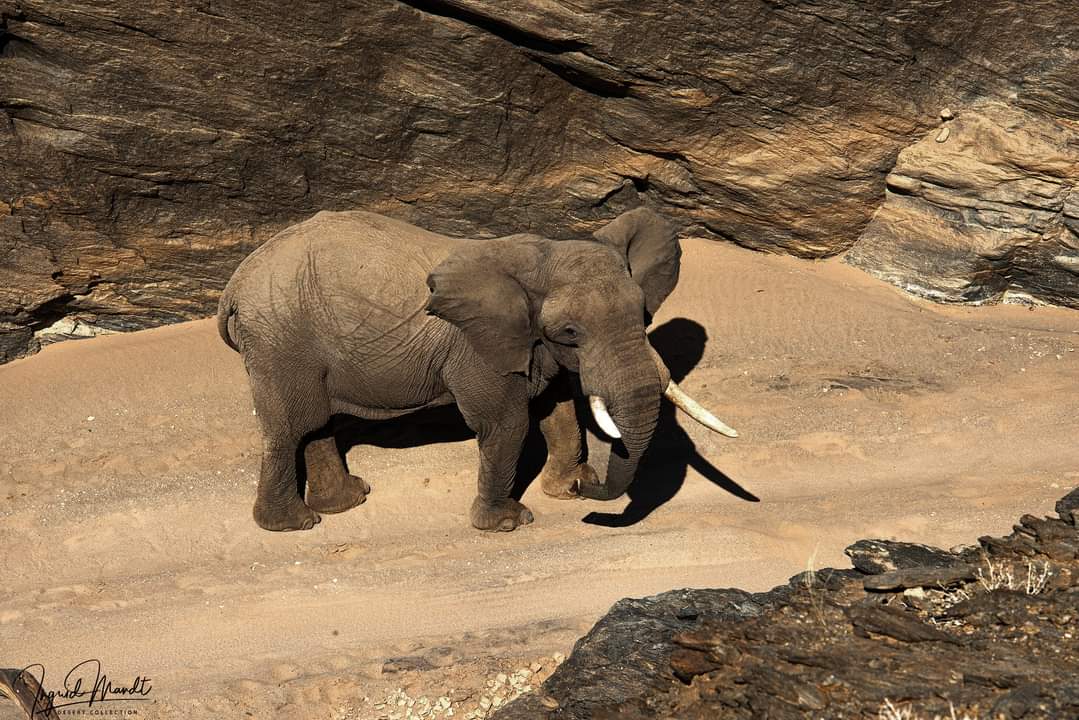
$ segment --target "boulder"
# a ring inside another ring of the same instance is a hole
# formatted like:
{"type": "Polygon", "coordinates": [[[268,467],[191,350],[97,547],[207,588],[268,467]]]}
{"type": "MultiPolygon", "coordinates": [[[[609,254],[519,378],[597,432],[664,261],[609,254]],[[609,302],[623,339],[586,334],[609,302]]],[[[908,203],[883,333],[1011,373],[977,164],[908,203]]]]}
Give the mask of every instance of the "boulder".
{"type": "Polygon", "coordinates": [[[895,167],[886,179],[885,201],[846,258],[850,263],[919,295],[950,302],[983,302],[1014,298],[1079,307],[1079,126],[1064,120],[996,102],[972,107],[938,130],[928,132],[921,140],[901,151],[895,167]]]}

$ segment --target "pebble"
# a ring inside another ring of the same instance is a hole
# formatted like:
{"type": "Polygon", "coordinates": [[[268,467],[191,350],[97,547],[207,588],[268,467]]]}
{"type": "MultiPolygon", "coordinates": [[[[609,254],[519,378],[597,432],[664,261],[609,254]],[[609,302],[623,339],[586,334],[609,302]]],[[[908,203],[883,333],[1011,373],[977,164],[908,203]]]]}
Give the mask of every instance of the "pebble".
{"type": "Polygon", "coordinates": [[[543,695],[539,698],[541,705],[549,709],[556,709],[560,707],[560,703],[554,698],[548,695],[543,695]]]}
{"type": "Polygon", "coordinates": [[[948,138],[950,134],[950,128],[944,126],[940,131],[936,138],[936,142],[941,143],[945,142],[948,138]]]}
{"type": "Polygon", "coordinates": [[[940,114],[940,118],[945,121],[950,120],[954,118],[954,114],[948,107],[941,109],[940,114]]]}

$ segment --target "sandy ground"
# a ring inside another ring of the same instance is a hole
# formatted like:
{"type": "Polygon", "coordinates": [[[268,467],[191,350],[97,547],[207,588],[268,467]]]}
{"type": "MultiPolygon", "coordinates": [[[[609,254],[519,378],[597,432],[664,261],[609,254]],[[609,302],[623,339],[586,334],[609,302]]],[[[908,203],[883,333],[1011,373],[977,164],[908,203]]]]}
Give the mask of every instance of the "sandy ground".
{"type": "MultiPolygon", "coordinates": [[[[458,718],[474,707],[488,678],[541,660],[545,671],[616,599],[683,587],[769,588],[808,566],[847,565],[841,550],[859,537],[888,537],[948,547],[1007,530],[1020,512],[1049,513],[1053,501],[1079,482],[1079,312],[1025,307],[947,308],[914,300],[837,262],[809,263],[688,239],[682,281],[653,325],[653,339],[686,388],[742,433],[736,441],[714,435],[669,411],[631,502],[556,501],[530,486],[524,494],[536,523],[509,534],[484,534],[470,528],[466,515],[474,492],[476,445],[452,413],[426,420],[419,432],[399,423],[377,428],[377,446],[358,445],[347,460],[374,488],[366,504],[301,533],[275,534],[259,530],[250,518],[258,460],[258,437],[241,360],[219,341],[211,319],[127,335],[65,343],[0,368],[0,667],[44,663],[48,688],[82,659],[97,658],[116,685],[140,675],[153,680],[149,702],[111,704],[150,717],[379,717],[391,709],[374,707],[399,688],[412,697],[449,697],[458,718]]],[[[0,703],[0,719],[19,717],[11,703],[0,703]]]]}

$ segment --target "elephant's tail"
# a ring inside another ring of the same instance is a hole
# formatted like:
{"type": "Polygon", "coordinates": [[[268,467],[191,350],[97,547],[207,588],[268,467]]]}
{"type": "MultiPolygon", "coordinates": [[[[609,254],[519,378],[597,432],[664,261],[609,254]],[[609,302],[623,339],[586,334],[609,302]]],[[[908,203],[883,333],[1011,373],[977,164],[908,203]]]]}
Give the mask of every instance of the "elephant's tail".
{"type": "Polygon", "coordinates": [[[239,352],[240,348],[234,334],[236,309],[231,291],[231,286],[226,286],[220,298],[216,317],[218,331],[223,341],[234,350],[239,352]]]}

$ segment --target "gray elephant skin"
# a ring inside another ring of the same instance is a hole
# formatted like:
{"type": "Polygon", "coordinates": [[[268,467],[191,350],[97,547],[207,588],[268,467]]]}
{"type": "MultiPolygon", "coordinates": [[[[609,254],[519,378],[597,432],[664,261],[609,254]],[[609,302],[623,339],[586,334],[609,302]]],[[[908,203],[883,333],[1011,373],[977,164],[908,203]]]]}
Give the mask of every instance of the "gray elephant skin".
{"type": "Polygon", "coordinates": [[[646,324],[678,282],[680,251],[672,226],[649,209],[639,207],[620,216],[586,240],[553,240],[526,233],[493,239],[459,239],[432,233],[398,220],[366,212],[322,212],[279,233],[241,262],[221,296],[217,318],[223,341],[242,354],[264,443],[253,518],[267,530],[311,529],[324,513],[342,512],[363,502],[370,488],[364,480],[349,474],[331,436],[311,439],[336,413],[374,420],[398,417],[422,408],[455,403],[478,440],[480,463],[477,495],[470,510],[471,524],[482,530],[511,530],[534,519],[530,510],[511,496],[517,463],[529,426],[530,402],[541,395],[539,424],[549,450],[540,485],[551,497],[613,499],[625,493],[652,438],[664,393],[718,432],[735,434],[680,392],[646,338],[646,324]],[[604,480],[582,459],[582,438],[574,403],[575,374],[601,428],[615,438],[604,480]],[[298,463],[306,464],[306,493],[301,495],[298,463]]]}

